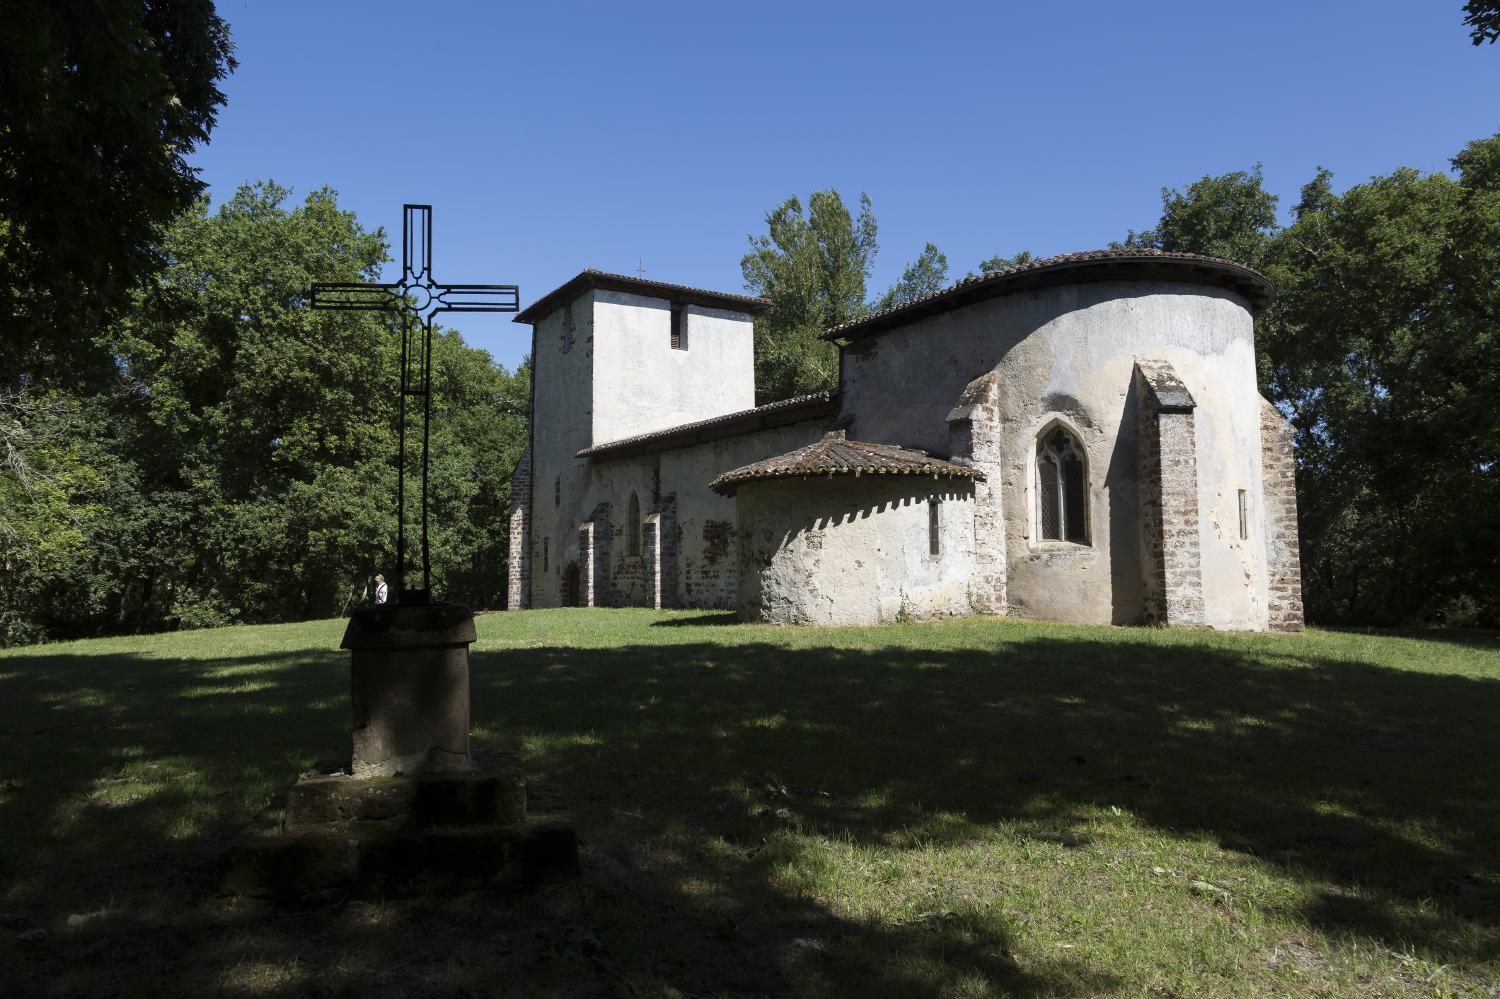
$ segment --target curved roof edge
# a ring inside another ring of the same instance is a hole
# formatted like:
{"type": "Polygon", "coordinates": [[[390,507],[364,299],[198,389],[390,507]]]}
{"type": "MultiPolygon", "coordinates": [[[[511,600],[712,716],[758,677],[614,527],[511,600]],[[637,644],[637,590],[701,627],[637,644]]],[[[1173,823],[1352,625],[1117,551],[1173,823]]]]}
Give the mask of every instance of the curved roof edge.
{"type": "Polygon", "coordinates": [[[600,271],[589,268],[537,300],[512,319],[518,323],[533,323],[549,313],[564,301],[574,297],[586,288],[597,288],[629,292],[673,301],[758,315],[769,309],[772,304],[768,299],[710,290],[600,271]]]}
{"type": "Polygon", "coordinates": [[[1163,280],[1198,283],[1234,291],[1248,300],[1253,314],[1258,314],[1274,297],[1274,287],[1264,275],[1246,265],[1222,258],[1144,248],[1089,251],[1055,256],[1021,266],[972,276],[934,294],[827,329],[819,338],[826,340],[851,340],[874,335],[921,318],[994,297],[1022,291],[1069,284],[1111,280],[1163,280]]]}
{"type": "Polygon", "coordinates": [[[722,495],[732,495],[740,486],[756,481],[796,478],[847,476],[930,476],[937,478],[984,479],[981,470],[934,457],[925,452],[889,444],[880,444],[849,440],[844,430],[827,431],[820,440],[796,450],[725,472],[710,482],[710,488],[722,495]]]}

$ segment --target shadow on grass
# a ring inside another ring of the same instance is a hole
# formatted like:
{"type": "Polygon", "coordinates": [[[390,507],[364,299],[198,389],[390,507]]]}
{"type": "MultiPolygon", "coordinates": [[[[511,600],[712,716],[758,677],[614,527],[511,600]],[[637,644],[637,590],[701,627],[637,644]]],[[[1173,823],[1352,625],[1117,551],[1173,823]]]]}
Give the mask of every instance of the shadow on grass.
{"type": "Polygon", "coordinates": [[[1221,846],[1332,887],[1303,914],[1315,924],[1463,961],[1492,958],[1496,949],[1468,952],[1454,920],[1500,928],[1500,795],[1495,760],[1500,758],[1500,682],[1386,669],[1337,659],[1267,662],[1268,656],[1208,648],[1066,638],[1013,642],[993,652],[698,645],[601,650],[551,649],[480,653],[474,660],[476,714],[542,739],[544,766],[563,787],[609,788],[608,803],[644,814],[677,813],[694,800],[703,834],[754,839],[765,824],[714,816],[715,803],[770,781],[804,790],[775,801],[802,825],[833,838],[881,845],[915,828],[929,841],[978,839],[998,820],[1041,818],[1060,843],[1081,845],[1078,811],[1116,807],[1161,830],[1211,835],[1221,846]],[[589,732],[588,741],[547,743],[554,732],[589,732]]]}
{"type": "MultiPolygon", "coordinates": [[[[769,643],[640,645],[614,649],[538,648],[475,652],[471,664],[475,724],[527,746],[530,767],[558,789],[580,822],[588,873],[580,883],[517,899],[485,896],[285,914],[210,897],[212,862],[223,841],[315,759],[347,752],[347,665],[338,651],[259,655],[213,661],[34,655],[0,667],[0,906],[53,929],[55,940],[12,966],[21,988],[87,992],[105,982],[127,991],[169,979],[231,994],[349,989],[364,994],[430,991],[510,992],[518,972],[537,994],[626,995],[655,982],[692,994],[929,994],[978,980],[1013,995],[1095,994],[1122,983],[1077,961],[1012,959],[1014,926],[961,911],[926,913],[905,923],[852,920],[828,909],[786,875],[809,840],[876,846],[982,841],[1004,820],[1024,820],[1067,846],[1087,842],[1081,812],[1113,806],[1169,834],[1197,833],[1328,888],[1300,913],[1315,925],[1464,963],[1492,958],[1500,914],[1500,785],[1500,683],[1307,657],[1294,645],[1253,653],[1112,636],[1110,641],[1030,636],[985,650],[787,648],[769,643]]],[[[719,623],[724,614],[656,623],[719,623]]]]}
{"type": "Polygon", "coordinates": [[[733,625],[742,623],[736,613],[732,611],[723,611],[699,614],[689,617],[676,617],[660,619],[652,622],[652,627],[680,628],[685,627],[733,625]]]}

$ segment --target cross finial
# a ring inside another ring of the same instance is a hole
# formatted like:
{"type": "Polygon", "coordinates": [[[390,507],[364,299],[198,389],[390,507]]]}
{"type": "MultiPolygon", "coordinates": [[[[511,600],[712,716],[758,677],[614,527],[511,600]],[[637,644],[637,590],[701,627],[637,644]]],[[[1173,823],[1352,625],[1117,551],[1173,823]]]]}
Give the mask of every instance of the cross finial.
{"type": "Polygon", "coordinates": [[[471,284],[444,284],[433,280],[431,246],[431,205],[406,204],[403,211],[401,280],[393,283],[367,284],[359,282],[314,283],[310,303],[313,308],[352,311],[377,311],[397,314],[402,328],[399,393],[396,501],[397,541],[395,577],[398,603],[427,603],[432,599],[428,534],[429,510],[429,444],[431,413],[432,322],[442,312],[513,312],[519,309],[519,292],[515,285],[471,284]],[[407,589],[406,480],[409,400],[421,421],[420,537],[421,589],[407,589]]]}
{"type": "Polygon", "coordinates": [[[644,279],[645,270],[644,266],[643,259],[638,259],[638,266],[636,270],[640,278],[644,279]]]}

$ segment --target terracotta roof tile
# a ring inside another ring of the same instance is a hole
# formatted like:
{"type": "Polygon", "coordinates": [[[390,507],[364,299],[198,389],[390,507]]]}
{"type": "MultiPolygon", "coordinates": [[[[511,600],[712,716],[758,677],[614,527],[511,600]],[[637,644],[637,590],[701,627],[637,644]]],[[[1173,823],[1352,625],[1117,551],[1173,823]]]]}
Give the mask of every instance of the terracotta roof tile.
{"type": "Polygon", "coordinates": [[[593,287],[636,292],[711,307],[735,309],[756,315],[767,310],[771,304],[768,299],[616,274],[591,268],[587,268],[562,285],[538,299],[516,316],[512,321],[520,323],[533,323],[547,314],[564,301],[571,299],[587,287],[593,287]]]}
{"type": "Polygon", "coordinates": [[[710,483],[710,487],[723,495],[730,495],[741,485],[749,481],[817,476],[854,475],[869,474],[983,479],[983,473],[976,469],[932,457],[923,451],[903,448],[895,445],[848,440],[843,430],[827,432],[819,441],[788,453],[725,472],[710,483]]]}

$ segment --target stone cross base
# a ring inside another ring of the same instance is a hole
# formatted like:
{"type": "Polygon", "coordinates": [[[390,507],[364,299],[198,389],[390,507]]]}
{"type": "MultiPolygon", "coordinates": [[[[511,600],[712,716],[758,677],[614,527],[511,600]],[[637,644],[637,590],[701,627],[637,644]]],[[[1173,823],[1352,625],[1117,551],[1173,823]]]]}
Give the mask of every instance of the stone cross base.
{"type": "Polygon", "coordinates": [[[352,615],[341,646],[351,651],[352,761],[303,776],[288,792],[284,821],[266,813],[229,845],[220,859],[219,886],[221,893],[295,903],[331,897],[400,895],[425,890],[524,886],[550,876],[568,876],[578,873],[576,832],[563,816],[528,816],[525,778],[512,764],[477,765],[470,754],[468,647],[476,638],[472,614],[460,605],[435,605],[363,607],[352,615]]]}
{"type": "Polygon", "coordinates": [[[470,768],[468,646],[477,638],[472,615],[466,607],[450,604],[386,605],[359,608],[352,614],[340,647],[351,651],[351,702],[353,717],[353,773],[356,778],[463,771],[470,768]]]}
{"type": "Polygon", "coordinates": [[[528,815],[523,771],[508,763],[476,766],[464,773],[360,779],[344,772],[306,775],[288,792],[284,822],[268,812],[231,843],[220,858],[219,887],[220,893],[294,903],[346,897],[396,897],[425,891],[518,888],[578,873],[576,833],[570,820],[558,815],[528,815]]]}

